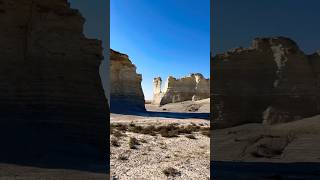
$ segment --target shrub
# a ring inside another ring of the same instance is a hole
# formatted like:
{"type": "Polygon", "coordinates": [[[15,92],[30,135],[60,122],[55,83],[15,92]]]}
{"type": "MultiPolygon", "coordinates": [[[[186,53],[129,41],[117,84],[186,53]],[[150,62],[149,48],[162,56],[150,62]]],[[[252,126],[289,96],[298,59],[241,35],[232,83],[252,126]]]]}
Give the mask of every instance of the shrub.
{"type": "Polygon", "coordinates": [[[117,129],[117,130],[122,131],[127,131],[128,129],[128,125],[124,124],[118,124],[117,129]]]}
{"type": "Polygon", "coordinates": [[[191,135],[186,135],[187,138],[192,139],[196,139],[196,137],[194,135],[190,134],[191,135]]]}
{"type": "Polygon", "coordinates": [[[162,129],[161,128],[160,133],[162,137],[167,137],[169,138],[174,137],[178,137],[179,133],[179,131],[177,130],[170,130],[166,129],[162,129]]]}
{"type": "Polygon", "coordinates": [[[120,138],[126,135],[120,132],[122,131],[114,131],[113,136],[114,134],[114,137],[120,138]]]}
{"type": "Polygon", "coordinates": [[[141,139],[140,142],[142,143],[146,143],[148,142],[144,139],[141,139]]]}
{"type": "Polygon", "coordinates": [[[131,127],[130,127],[129,131],[136,133],[140,133],[143,129],[142,126],[133,126],[131,127]]]}
{"type": "Polygon", "coordinates": [[[167,177],[172,176],[172,177],[179,176],[182,174],[177,170],[175,168],[169,167],[165,169],[164,168],[163,172],[167,177]]]}
{"type": "Polygon", "coordinates": [[[139,141],[135,138],[134,137],[130,137],[129,141],[129,145],[130,149],[137,149],[136,145],[139,145],[139,141]]]}
{"type": "Polygon", "coordinates": [[[149,126],[148,126],[144,128],[142,128],[141,133],[144,134],[148,134],[154,136],[156,135],[156,130],[155,126],[151,125],[149,126]]]}
{"type": "Polygon", "coordinates": [[[123,161],[128,160],[128,157],[122,154],[118,156],[118,160],[122,160],[123,161]]]}
{"type": "Polygon", "coordinates": [[[111,140],[111,144],[116,147],[119,147],[120,145],[117,139],[116,138],[112,138],[111,140]]]}
{"type": "Polygon", "coordinates": [[[206,136],[209,137],[210,137],[210,131],[208,130],[204,130],[206,131],[202,131],[201,134],[206,136]]]}
{"type": "Polygon", "coordinates": [[[129,125],[129,127],[134,127],[135,125],[132,120],[129,125]]]}

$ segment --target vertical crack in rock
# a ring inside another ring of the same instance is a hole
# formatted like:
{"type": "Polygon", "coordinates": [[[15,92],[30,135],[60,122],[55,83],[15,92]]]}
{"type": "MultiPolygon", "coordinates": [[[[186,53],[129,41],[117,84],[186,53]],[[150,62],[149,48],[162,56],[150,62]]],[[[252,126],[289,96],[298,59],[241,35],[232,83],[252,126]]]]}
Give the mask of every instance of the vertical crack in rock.
{"type": "Polygon", "coordinates": [[[286,56],[286,54],[285,50],[281,44],[277,45],[279,46],[272,46],[271,48],[273,52],[274,60],[276,62],[277,66],[277,72],[276,72],[279,78],[280,79],[275,80],[274,85],[275,88],[278,87],[279,83],[279,81],[282,77],[282,73],[284,66],[285,68],[286,63],[288,60],[286,56]]]}

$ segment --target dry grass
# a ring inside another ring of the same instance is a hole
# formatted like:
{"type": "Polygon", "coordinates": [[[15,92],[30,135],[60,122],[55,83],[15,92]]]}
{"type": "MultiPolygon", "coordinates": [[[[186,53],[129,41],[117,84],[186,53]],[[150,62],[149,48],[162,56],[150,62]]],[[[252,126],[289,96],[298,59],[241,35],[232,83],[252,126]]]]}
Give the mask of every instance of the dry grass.
{"type": "Polygon", "coordinates": [[[174,137],[178,137],[179,133],[179,131],[175,130],[161,129],[160,131],[160,135],[163,137],[171,138],[174,137]]]}
{"type": "Polygon", "coordinates": [[[130,137],[129,141],[129,145],[130,149],[137,149],[137,145],[140,145],[139,141],[135,138],[134,137],[130,137]]]}
{"type": "Polygon", "coordinates": [[[210,131],[209,130],[205,130],[201,132],[201,134],[206,136],[209,137],[210,137],[210,131]]]}
{"type": "Polygon", "coordinates": [[[188,138],[191,139],[195,139],[197,138],[193,135],[192,134],[184,136],[188,138]]]}
{"type": "Polygon", "coordinates": [[[118,141],[118,139],[114,138],[112,138],[110,142],[112,143],[110,144],[116,147],[120,147],[120,145],[118,141]]]}
{"type": "Polygon", "coordinates": [[[159,134],[163,137],[171,138],[176,137],[177,137],[182,134],[190,134],[190,135],[194,132],[201,132],[201,134],[210,137],[210,131],[209,127],[204,127],[194,124],[196,123],[192,123],[189,125],[185,126],[181,126],[180,127],[178,123],[172,123],[168,125],[155,126],[153,125],[145,126],[141,126],[135,125],[132,121],[129,125],[121,124],[113,124],[112,127],[114,130],[112,131],[115,137],[120,137],[125,136],[120,132],[124,132],[127,131],[135,133],[151,135],[151,136],[155,136],[159,134]]]}
{"type": "Polygon", "coordinates": [[[111,124],[111,129],[115,129],[119,131],[122,131],[123,132],[128,130],[128,125],[119,123],[117,124],[111,124]]]}
{"type": "Polygon", "coordinates": [[[147,140],[143,139],[141,139],[140,142],[143,143],[147,143],[147,140]]]}
{"type": "Polygon", "coordinates": [[[169,167],[165,169],[164,168],[163,172],[167,177],[171,176],[172,177],[180,176],[181,174],[179,171],[174,168],[170,167],[169,167]]]}
{"type": "Polygon", "coordinates": [[[119,138],[126,136],[125,134],[120,131],[114,131],[113,134],[114,137],[119,138]]]}
{"type": "Polygon", "coordinates": [[[118,160],[124,161],[128,160],[128,157],[122,154],[118,156],[118,160]]]}

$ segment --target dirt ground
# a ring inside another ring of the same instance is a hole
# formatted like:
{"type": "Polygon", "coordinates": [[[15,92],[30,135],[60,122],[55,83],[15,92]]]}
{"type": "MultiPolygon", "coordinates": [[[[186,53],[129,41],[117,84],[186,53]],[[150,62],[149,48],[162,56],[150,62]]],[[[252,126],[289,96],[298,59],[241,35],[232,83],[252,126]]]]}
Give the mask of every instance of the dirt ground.
{"type": "Polygon", "coordinates": [[[60,169],[49,169],[26,166],[9,164],[0,163],[0,180],[76,180],[74,179],[81,180],[98,180],[109,179],[109,175],[104,174],[100,173],[88,172],[72,170],[60,169]]]}
{"type": "Polygon", "coordinates": [[[257,162],[277,162],[281,163],[304,162],[320,162],[320,116],[316,116],[292,122],[275,125],[249,124],[230,128],[214,130],[213,135],[214,144],[213,149],[214,152],[212,158],[216,161],[234,161],[257,162]]]}
{"type": "MultiPolygon", "coordinates": [[[[181,179],[185,180],[190,179],[205,180],[210,179],[210,138],[200,132],[192,132],[192,136],[185,134],[180,134],[175,137],[164,137],[159,134],[153,135],[125,131],[123,137],[116,138],[114,134],[110,136],[111,140],[117,139],[118,145],[116,146],[111,145],[111,167],[110,174],[113,179],[144,179],[148,180],[155,179],[181,179]],[[134,150],[130,148],[130,140],[134,137],[139,143],[134,150]]],[[[179,127],[196,126],[203,128],[209,128],[210,124],[209,120],[202,117],[202,113],[210,111],[199,111],[192,114],[185,108],[190,106],[193,103],[187,102],[171,104],[162,107],[158,107],[150,104],[146,105],[147,110],[152,114],[125,115],[121,114],[111,114],[111,124],[124,124],[128,125],[132,124],[143,127],[154,126],[156,127],[174,124],[179,127]]]]}

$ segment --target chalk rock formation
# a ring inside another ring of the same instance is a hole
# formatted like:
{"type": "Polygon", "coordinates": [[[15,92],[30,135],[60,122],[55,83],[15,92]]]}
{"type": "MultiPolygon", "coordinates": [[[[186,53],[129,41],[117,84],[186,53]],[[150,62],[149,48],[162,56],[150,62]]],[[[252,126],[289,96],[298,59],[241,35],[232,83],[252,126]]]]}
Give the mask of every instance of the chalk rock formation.
{"type": "Polygon", "coordinates": [[[195,100],[193,101],[209,98],[210,94],[210,81],[209,79],[205,79],[203,75],[199,73],[195,74],[190,74],[190,76],[187,76],[180,79],[177,79],[171,76],[169,76],[166,82],[164,89],[161,88],[162,80],[160,77],[154,78],[153,83],[154,88],[153,89],[153,102],[151,103],[158,105],[164,105],[164,104],[180,102],[190,100],[195,100]]]}
{"type": "MultiPolygon", "coordinates": [[[[9,145],[18,146],[15,151],[23,151],[20,156],[27,158],[28,149],[32,152],[39,152],[48,145],[63,148],[56,143],[66,143],[66,147],[71,148],[70,143],[88,144],[99,148],[103,154],[106,148],[108,109],[107,103],[102,86],[99,74],[99,66],[103,58],[101,41],[86,38],[83,33],[83,25],[85,20],[77,10],[71,9],[67,0],[52,0],[48,1],[38,0],[21,0],[17,1],[7,0],[0,0],[0,41],[0,76],[1,80],[0,93],[0,136],[6,139],[1,143],[2,152],[6,147],[10,152],[14,149],[9,145]]],[[[48,153],[45,149],[42,153],[48,153]]],[[[78,148],[78,152],[83,150],[78,148]]]]}
{"type": "Polygon", "coordinates": [[[135,111],[145,111],[145,103],[144,96],[141,85],[142,78],[142,74],[137,74],[136,70],[136,66],[130,61],[128,55],[120,53],[111,49],[110,54],[111,87],[110,98],[110,107],[112,112],[135,111]]]}
{"type": "Polygon", "coordinates": [[[239,48],[235,49],[224,54],[218,54],[212,60],[212,64],[213,86],[212,90],[213,116],[214,127],[219,128],[237,125],[251,122],[272,124],[291,121],[315,115],[320,113],[319,94],[319,74],[320,68],[319,64],[320,60],[318,53],[311,56],[305,55],[299,48],[295,42],[285,37],[275,37],[273,38],[256,38],[249,49],[239,48]]]}

